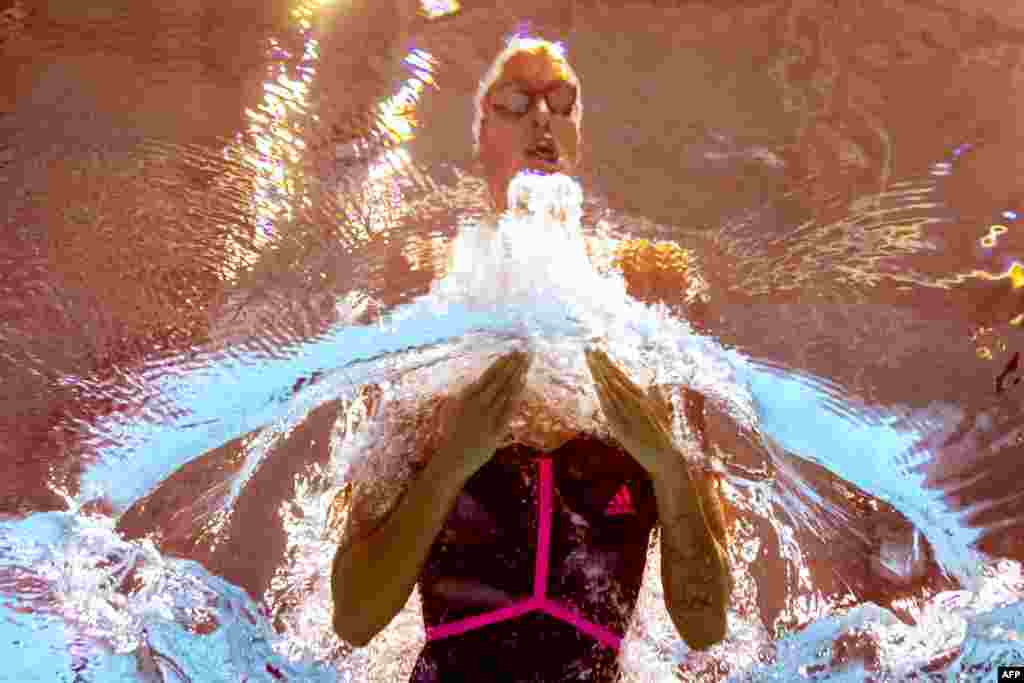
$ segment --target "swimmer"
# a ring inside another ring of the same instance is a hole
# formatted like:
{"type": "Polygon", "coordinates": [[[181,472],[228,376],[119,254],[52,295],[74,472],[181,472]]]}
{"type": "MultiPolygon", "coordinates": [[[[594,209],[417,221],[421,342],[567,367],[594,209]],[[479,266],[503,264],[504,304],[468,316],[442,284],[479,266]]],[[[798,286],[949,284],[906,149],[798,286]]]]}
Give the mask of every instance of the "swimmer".
{"type": "MultiPolygon", "coordinates": [[[[428,640],[416,663],[411,681],[613,681],[619,679],[618,650],[637,603],[652,526],[661,524],[662,581],[667,609],[680,635],[694,649],[705,649],[724,639],[732,581],[725,552],[726,532],[715,481],[708,475],[691,471],[673,447],[669,430],[670,406],[659,391],[643,392],[603,352],[588,350],[586,357],[615,445],[581,434],[547,454],[517,444],[497,449],[522,392],[532,357],[518,350],[500,358],[475,382],[447,404],[442,444],[384,519],[355,535],[348,526],[332,566],[333,625],[338,636],[354,645],[364,647],[403,608],[416,584],[420,584],[428,640]]],[[[520,171],[572,174],[579,161],[582,105],[579,81],[557,44],[517,38],[500,54],[480,87],[474,133],[495,211],[505,212],[508,184],[520,171]]],[[[708,451],[703,424],[703,397],[689,392],[685,417],[708,451]]]]}

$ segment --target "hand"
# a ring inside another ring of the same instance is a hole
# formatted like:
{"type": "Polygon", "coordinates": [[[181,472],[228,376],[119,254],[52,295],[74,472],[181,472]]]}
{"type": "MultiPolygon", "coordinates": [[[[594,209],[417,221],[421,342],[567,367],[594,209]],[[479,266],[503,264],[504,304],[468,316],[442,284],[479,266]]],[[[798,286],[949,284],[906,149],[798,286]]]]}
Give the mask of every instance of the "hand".
{"type": "Polygon", "coordinates": [[[671,435],[671,406],[656,386],[647,395],[617,367],[603,351],[587,349],[586,356],[602,408],[613,434],[627,452],[652,476],[659,468],[659,462],[673,447],[671,435]]]}
{"type": "Polygon", "coordinates": [[[525,385],[525,379],[533,357],[521,351],[514,351],[500,358],[489,367],[478,380],[464,389],[459,395],[448,400],[442,410],[443,453],[452,460],[452,466],[460,470],[467,479],[487,463],[494,454],[516,403],[525,385]]]}

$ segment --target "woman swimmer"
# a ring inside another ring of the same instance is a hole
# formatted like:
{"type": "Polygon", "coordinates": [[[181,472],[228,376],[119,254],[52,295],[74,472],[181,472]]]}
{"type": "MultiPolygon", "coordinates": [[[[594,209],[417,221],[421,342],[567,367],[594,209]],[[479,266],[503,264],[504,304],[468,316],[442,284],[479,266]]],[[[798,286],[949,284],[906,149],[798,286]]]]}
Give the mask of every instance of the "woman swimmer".
{"type": "MultiPolygon", "coordinates": [[[[503,681],[618,680],[617,649],[636,605],[652,526],[661,523],[663,586],[668,613],[688,645],[703,650],[724,638],[731,580],[725,552],[725,530],[718,499],[710,480],[691,474],[671,446],[668,405],[656,392],[646,396],[604,353],[588,350],[587,357],[604,413],[621,448],[581,435],[546,456],[519,445],[496,449],[523,388],[531,357],[518,351],[501,358],[449,405],[444,443],[386,518],[362,536],[342,541],[331,569],[335,630],[342,639],[361,647],[390,622],[420,582],[428,639],[413,672],[413,681],[499,680],[503,681]]],[[[498,57],[480,86],[473,131],[496,213],[505,212],[508,183],[521,171],[570,174],[580,162],[582,104],[579,80],[557,44],[516,37],[498,57]]],[[[687,417],[703,437],[703,398],[689,395],[687,417]]]]}

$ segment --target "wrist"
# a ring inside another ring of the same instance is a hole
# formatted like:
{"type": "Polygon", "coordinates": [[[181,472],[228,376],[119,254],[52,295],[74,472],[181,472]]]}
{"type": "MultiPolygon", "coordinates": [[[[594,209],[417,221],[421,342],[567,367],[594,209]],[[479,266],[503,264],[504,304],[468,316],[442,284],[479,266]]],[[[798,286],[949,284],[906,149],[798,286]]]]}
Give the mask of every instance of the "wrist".
{"type": "Polygon", "coordinates": [[[653,445],[638,446],[627,451],[648,474],[652,479],[661,476],[664,471],[674,468],[678,463],[678,456],[674,448],[670,445],[657,446],[653,445]]]}
{"type": "Polygon", "coordinates": [[[493,455],[494,449],[488,451],[477,451],[448,447],[438,452],[428,465],[430,475],[441,485],[455,485],[461,489],[493,455]]]}
{"type": "Polygon", "coordinates": [[[690,480],[690,474],[686,464],[673,448],[666,450],[649,452],[647,459],[649,463],[653,463],[646,468],[656,490],[660,488],[664,489],[669,487],[678,486],[679,482],[690,480]]]}

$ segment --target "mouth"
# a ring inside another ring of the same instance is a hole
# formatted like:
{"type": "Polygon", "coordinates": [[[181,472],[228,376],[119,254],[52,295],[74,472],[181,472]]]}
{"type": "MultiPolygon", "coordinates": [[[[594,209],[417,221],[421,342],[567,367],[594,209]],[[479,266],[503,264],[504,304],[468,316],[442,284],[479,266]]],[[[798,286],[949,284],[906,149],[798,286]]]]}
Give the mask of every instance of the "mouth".
{"type": "Polygon", "coordinates": [[[535,145],[527,150],[526,155],[528,159],[539,161],[546,164],[553,165],[557,165],[559,160],[559,154],[557,148],[552,142],[545,141],[535,145]]]}

